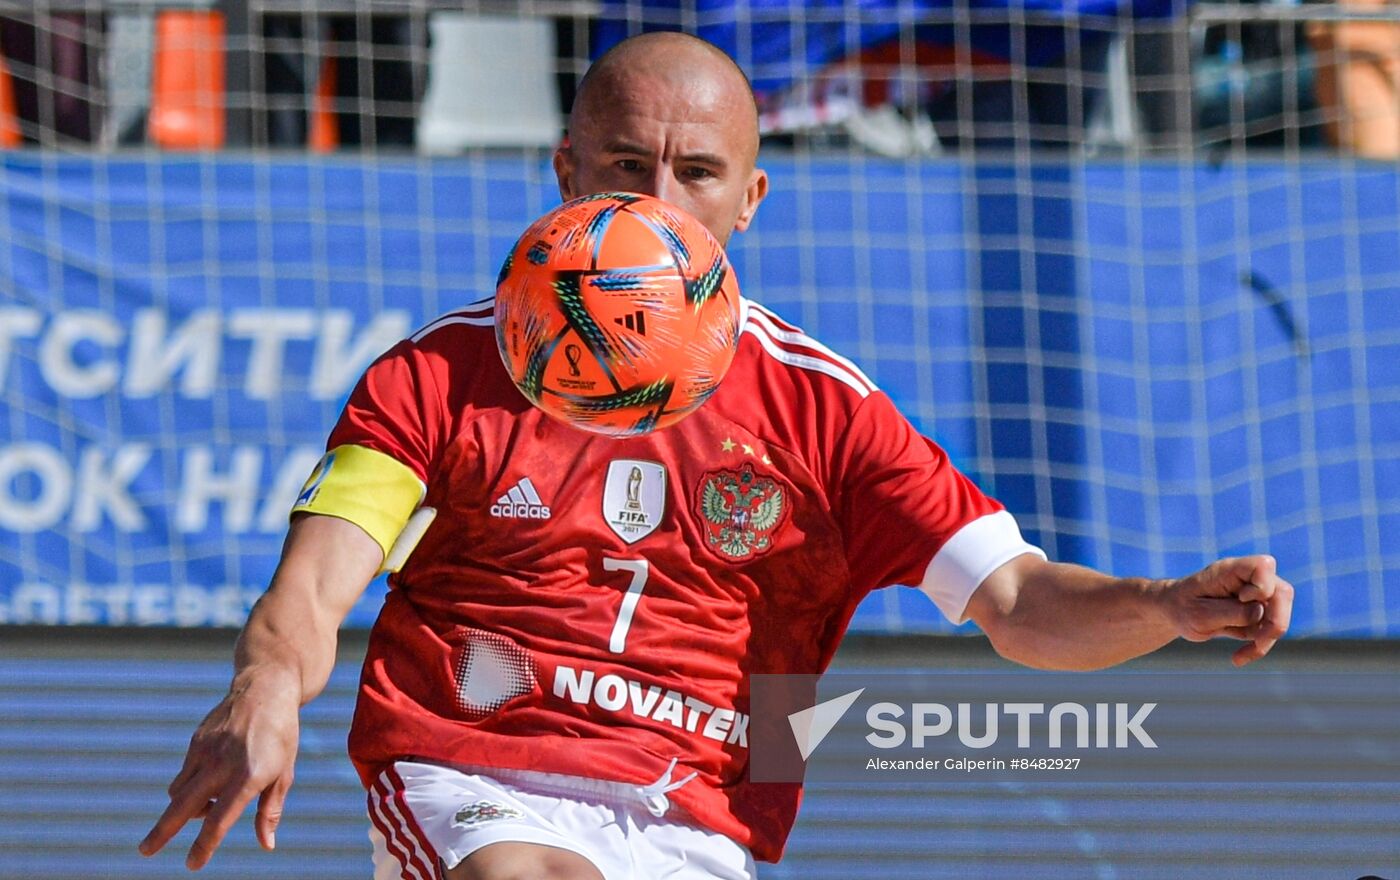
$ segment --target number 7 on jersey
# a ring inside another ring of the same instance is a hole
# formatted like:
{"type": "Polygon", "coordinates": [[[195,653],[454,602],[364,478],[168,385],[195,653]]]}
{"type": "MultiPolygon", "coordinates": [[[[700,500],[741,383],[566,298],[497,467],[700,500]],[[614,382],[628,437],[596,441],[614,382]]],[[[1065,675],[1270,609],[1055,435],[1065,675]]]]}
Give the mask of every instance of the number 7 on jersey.
{"type": "Polygon", "coordinates": [[[627,635],[629,630],[649,574],[649,563],[644,559],[623,559],[603,557],[603,570],[610,571],[624,571],[631,572],[631,581],[622,599],[618,615],[611,633],[608,650],[613,653],[622,653],[625,649],[627,635]]]}

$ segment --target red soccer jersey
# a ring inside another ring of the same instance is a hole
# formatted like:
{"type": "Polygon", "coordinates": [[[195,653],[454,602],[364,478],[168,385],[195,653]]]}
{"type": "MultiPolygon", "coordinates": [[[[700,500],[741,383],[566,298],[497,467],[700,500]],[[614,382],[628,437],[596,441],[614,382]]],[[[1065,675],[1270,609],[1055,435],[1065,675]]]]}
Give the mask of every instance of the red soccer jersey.
{"type": "MultiPolygon", "coordinates": [[[[918,434],[859,370],[753,303],[744,301],[740,349],[717,394],[673,427],[626,440],[590,435],[556,422],[531,405],[511,383],[498,357],[489,301],[440,318],[383,355],[362,378],[330,439],[328,449],[369,449],[403,465],[425,488],[421,503],[438,514],[392,585],[372,634],[350,741],[351,754],[367,784],[378,767],[406,756],[465,766],[541,771],[645,785],[679,758],[677,777],[699,774],[669,796],[696,821],[749,847],[757,859],[777,860],[796,816],[800,786],[747,782],[748,676],[763,673],[819,673],[827,667],[857,605],[872,589],[893,584],[921,585],[950,617],[960,621],[968,595],[994,567],[1028,551],[1009,515],[954,469],[941,449],[918,434]]],[[[307,490],[297,509],[358,519],[307,490]]],[[[312,485],[336,482],[329,464],[312,485]]]]}

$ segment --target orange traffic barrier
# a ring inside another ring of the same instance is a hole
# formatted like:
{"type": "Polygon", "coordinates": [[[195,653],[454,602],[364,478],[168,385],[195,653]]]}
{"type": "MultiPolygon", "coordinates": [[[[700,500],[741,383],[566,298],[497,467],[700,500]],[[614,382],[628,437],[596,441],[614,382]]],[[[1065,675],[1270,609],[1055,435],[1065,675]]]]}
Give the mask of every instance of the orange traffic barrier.
{"type": "Polygon", "coordinates": [[[157,16],[152,79],[152,93],[148,127],[150,140],[163,148],[196,150],[220,148],[225,142],[225,27],[222,13],[207,11],[169,11],[157,16]]]}
{"type": "Polygon", "coordinates": [[[308,130],[308,144],[311,150],[317,152],[331,152],[339,148],[339,138],[337,122],[334,109],[336,62],[334,56],[326,55],[322,61],[312,100],[308,130]]]}
{"type": "Polygon", "coordinates": [[[22,146],[23,139],[19,121],[13,81],[7,63],[0,56],[0,148],[10,149],[22,146]]]}

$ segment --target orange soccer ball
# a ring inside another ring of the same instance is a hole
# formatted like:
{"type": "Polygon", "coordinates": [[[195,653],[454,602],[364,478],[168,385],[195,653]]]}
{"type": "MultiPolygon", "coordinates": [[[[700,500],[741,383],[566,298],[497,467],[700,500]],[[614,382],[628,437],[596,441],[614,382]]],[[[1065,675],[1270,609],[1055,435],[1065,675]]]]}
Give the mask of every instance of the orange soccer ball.
{"type": "Polygon", "coordinates": [[[682,210],[656,198],[630,193],[605,193],[572,200],[536,221],[517,242],[500,271],[494,306],[498,347],[508,373],[527,398],[547,414],[587,431],[616,436],[638,435],[673,424],[699,407],[716,390],[729,367],[738,344],[740,293],[724,250],[703,225],[682,210]]]}

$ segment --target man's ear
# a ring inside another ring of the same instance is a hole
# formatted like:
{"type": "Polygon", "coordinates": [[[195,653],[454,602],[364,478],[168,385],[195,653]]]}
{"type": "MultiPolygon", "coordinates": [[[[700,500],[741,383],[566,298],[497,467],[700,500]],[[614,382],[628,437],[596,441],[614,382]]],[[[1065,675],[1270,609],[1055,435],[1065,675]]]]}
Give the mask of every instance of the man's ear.
{"type": "Polygon", "coordinates": [[[741,232],[746,231],[761,202],[768,192],[768,177],[765,171],[756,167],[751,174],[745,190],[745,203],[735,222],[735,230],[741,232]]]}
{"type": "Polygon", "coordinates": [[[575,198],[574,176],[575,164],[571,149],[569,138],[566,134],[553,154],[553,167],[555,172],[562,201],[566,202],[575,198]]]}

